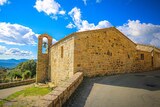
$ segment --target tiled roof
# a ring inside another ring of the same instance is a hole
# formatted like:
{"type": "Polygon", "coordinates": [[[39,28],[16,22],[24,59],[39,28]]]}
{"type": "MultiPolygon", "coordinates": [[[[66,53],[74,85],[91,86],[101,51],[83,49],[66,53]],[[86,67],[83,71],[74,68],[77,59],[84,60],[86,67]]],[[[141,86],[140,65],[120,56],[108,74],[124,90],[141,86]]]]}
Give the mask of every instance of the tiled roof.
{"type": "Polygon", "coordinates": [[[136,49],[141,51],[152,52],[153,50],[160,53],[160,49],[156,47],[150,45],[138,44],[137,43],[136,49]]]}

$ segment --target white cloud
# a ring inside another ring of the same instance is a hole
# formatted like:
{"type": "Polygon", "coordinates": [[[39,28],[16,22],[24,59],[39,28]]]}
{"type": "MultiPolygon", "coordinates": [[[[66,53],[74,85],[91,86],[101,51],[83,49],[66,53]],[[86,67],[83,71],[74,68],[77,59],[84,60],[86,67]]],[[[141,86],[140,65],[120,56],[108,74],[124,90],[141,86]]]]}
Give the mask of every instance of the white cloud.
{"type": "Polygon", "coordinates": [[[70,15],[73,21],[73,23],[70,22],[66,27],[68,28],[72,28],[76,27],[78,30],[79,31],[91,30],[96,29],[105,28],[113,26],[111,24],[111,23],[106,20],[100,21],[96,26],[94,23],[90,23],[86,20],[82,20],[81,17],[81,12],[79,8],[75,7],[68,13],[70,15]]]}
{"type": "Polygon", "coordinates": [[[10,44],[15,45],[35,45],[37,40],[38,34],[37,34],[32,31],[33,30],[29,28],[18,24],[12,24],[8,23],[2,22],[0,24],[0,43],[10,44]]]}
{"type": "Polygon", "coordinates": [[[36,8],[38,12],[43,12],[50,16],[51,18],[55,19],[59,18],[57,16],[58,14],[63,15],[65,14],[65,11],[61,9],[61,5],[57,2],[54,0],[36,0],[36,2],[34,6],[34,8],[36,8]]]}
{"type": "Polygon", "coordinates": [[[5,4],[9,2],[6,0],[0,0],[0,6],[1,6],[5,4]]]}
{"type": "MultiPolygon", "coordinates": [[[[159,47],[160,47],[160,25],[156,25],[149,23],[142,23],[138,20],[128,20],[128,23],[126,23],[121,26],[117,26],[117,30],[118,29],[131,39],[133,41],[136,43],[145,44],[153,45],[159,47]]],[[[67,14],[69,14],[73,21],[73,24],[71,21],[66,27],[71,29],[73,28],[77,28],[78,31],[82,31],[89,30],[97,29],[111,27],[112,25],[111,23],[106,20],[100,21],[96,26],[94,23],[90,23],[86,20],[82,20],[81,17],[81,12],[79,8],[75,7],[67,14]]]]}
{"type": "Polygon", "coordinates": [[[100,21],[96,27],[98,28],[102,28],[111,27],[112,26],[110,22],[105,20],[104,21],[100,21]]]}
{"type": "Polygon", "coordinates": [[[52,44],[56,43],[58,41],[56,39],[52,39],[52,44]]]}
{"type": "Polygon", "coordinates": [[[101,3],[102,0],[96,0],[96,3],[101,3]]]}
{"type": "Polygon", "coordinates": [[[56,14],[58,13],[60,6],[61,5],[53,0],[36,0],[36,3],[34,7],[40,12],[42,12],[42,11],[46,13],[47,15],[56,14]]]}
{"type": "Polygon", "coordinates": [[[81,12],[79,8],[75,7],[68,13],[70,15],[75,25],[79,28],[80,28],[80,25],[82,21],[81,18],[81,12]]]}
{"type": "Polygon", "coordinates": [[[79,27],[79,31],[93,30],[96,29],[107,28],[112,26],[111,23],[105,20],[101,21],[96,25],[93,23],[88,23],[88,21],[86,20],[82,20],[82,24],[80,28],[79,27]]]}
{"type": "Polygon", "coordinates": [[[21,50],[17,48],[11,48],[7,50],[4,54],[6,55],[10,55],[23,56],[28,56],[32,55],[32,52],[31,51],[27,51],[21,50]]]}
{"type": "Polygon", "coordinates": [[[128,20],[128,23],[123,24],[122,26],[118,26],[117,29],[118,29],[122,32],[132,40],[137,43],[146,44],[154,45],[160,47],[160,25],[156,25],[149,23],[142,23],[138,20],[128,20]]]}
{"type": "Polygon", "coordinates": [[[72,23],[71,22],[65,27],[67,28],[71,28],[69,29],[74,28],[77,27],[72,23]]]}
{"type": "MultiPolygon", "coordinates": [[[[45,36],[43,39],[43,43],[44,42],[48,43],[48,40],[45,36]]],[[[52,39],[52,44],[56,43],[58,41],[56,39],[52,39]]]]}
{"type": "Polygon", "coordinates": [[[18,48],[12,48],[8,49],[4,46],[1,46],[0,44],[0,55],[14,56],[31,56],[32,54],[32,52],[30,51],[21,50],[18,48]]]}
{"type": "Polygon", "coordinates": [[[1,46],[0,44],[0,55],[4,53],[7,49],[5,46],[1,46]]]}
{"type": "MultiPolygon", "coordinates": [[[[33,46],[37,44],[38,39],[37,39],[39,35],[39,34],[34,33],[32,30],[32,29],[29,28],[18,24],[13,24],[2,22],[0,24],[0,43],[3,43],[11,45],[33,45],[33,46]]],[[[57,42],[53,37],[53,43],[57,42]]]]}
{"type": "Polygon", "coordinates": [[[58,12],[60,13],[58,14],[65,15],[66,11],[62,10],[58,12]]]}
{"type": "Polygon", "coordinates": [[[87,0],[83,0],[84,4],[87,5],[87,0]]]}

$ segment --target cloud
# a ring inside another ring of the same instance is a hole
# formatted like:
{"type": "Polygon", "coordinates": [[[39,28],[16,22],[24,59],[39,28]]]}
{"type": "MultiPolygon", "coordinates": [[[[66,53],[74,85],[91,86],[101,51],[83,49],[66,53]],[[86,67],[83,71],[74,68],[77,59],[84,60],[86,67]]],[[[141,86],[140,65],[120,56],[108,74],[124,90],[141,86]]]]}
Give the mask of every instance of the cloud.
{"type": "Polygon", "coordinates": [[[60,13],[58,14],[65,15],[66,11],[62,10],[58,12],[60,13]]]}
{"type": "Polygon", "coordinates": [[[156,25],[149,23],[142,23],[138,20],[128,20],[128,23],[123,24],[122,26],[118,26],[117,29],[118,29],[122,32],[132,40],[137,43],[146,44],[152,45],[160,47],[160,25],[156,25]]]}
{"type": "Polygon", "coordinates": [[[96,0],[96,3],[101,3],[102,0],[96,0]]]}
{"type": "Polygon", "coordinates": [[[7,0],[0,0],[0,6],[1,6],[5,4],[9,3],[9,1],[7,0]]]}
{"type": "Polygon", "coordinates": [[[35,45],[37,40],[38,34],[37,34],[32,31],[33,30],[29,28],[18,24],[14,24],[2,22],[0,22],[0,43],[10,44],[15,45],[35,45]]]}
{"type": "MultiPolygon", "coordinates": [[[[27,27],[17,24],[13,24],[2,22],[0,22],[0,43],[4,43],[10,45],[31,45],[35,46],[37,44],[38,40],[37,37],[38,39],[39,34],[34,33],[31,28],[27,27]]],[[[53,43],[57,42],[53,37],[53,43]]]]}
{"type": "Polygon", "coordinates": [[[7,49],[5,46],[1,46],[0,44],[0,55],[4,53],[7,49]]]}
{"type": "Polygon", "coordinates": [[[82,24],[79,29],[79,31],[93,30],[96,29],[107,28],[112,26],[111,23],[106,20],[100,21],[96,26],[94,23],[90,23],[86,20],[82,20],[82,24]]]}
{"type": "Polygon", "coordinates": [[[77,27],[80,27],[81,21],[82,23],[81,16],[81,12],[79,8],[75,7],[68,13],[72,19],[74,23],[77,27]]]}
{"type": "Polygon", "coordinates": [[[23,56],[28,56],[32,55],[32,52],[31,51],[27,51],[21,50],[17,48],[12,48],[8,49],[5,53],[5,55],[10,55],[23,56]]]}
{"type": "MultiPolygon", "coordinates": [[[[160,47],[160,25],[156,25],[149,23],[142,23],[138,20],[127,20],[129,21],[121,26],[117,26],[117,30],[118,29],[131,39],[133,41],[136,43],[152,45],[159,47],[160,47]]],[[[72,19],[73,23],[71,22],[65,27],[70,29],[75,28],[77,28],[78,31],[81,31],[90,30],[103,28],[112,27],[112,24],[108,21],[107,20],[99,21],[97,25],[93,24],[95,23],[90,23],[86,20],[82,20],[81,17],[81,12],[79,8],[75,7],[68,13],[72,19]]]]}
{"type": "Polygon", "coordinates": [[[56,39],[52,39],[52,44],[54,44],[58,41],[56,39]]]}
{"type": "Polygon", "coordinates": [[[36,2],[34,6],[34,8],[36,8],[38,12],[44,12],[45,13],[53,19],[57,19],[58,17],[56,16],[60,15],[64,15],[65,13],[65,11],[61,9],[61,5],[57,2],[54,0],[36,0],[36,2]]]}
{"type": "Polygon", "coordinates": [[[21,50],[18,48],[12,48],[8,49],[4,46],[1,46],[0,44],[0,55],[4,55],[15,56],[31,56],[32,54],[32,52],[30,51],[21,50]]]}
{"type": "Polygon", "coordinates": [[[77,27],[72,23],[71,22],[65,27],[67,28],[71,28],[69,29],[74,28],[77,27]]]}
{"type": "Polygon", "coordinates": [[[75,28],[76,27],[78,31],[82,31],[89,30],[97,29],[111,27],[112,26],[111,23],[106,20],[100,21],[96,26],[94,23],[90,23],[86,20],[82,20],[81,17],[81,12],[79,8],[75,7],[67,14],[69,14],[73,21],[73,23],[70,22],[66,27],[72,29],[70,28],[75,28]]]}
{"type": "Polygon", "coordinates": [[[87,0],[83,0],[84,4],[87,5],[87,0]]]}
{"type": "MultiPolygon", "coordinates": [[[[43,43],[44,42],[48,43],[48,40],[45,36],[43,39],[43,43]]],[[[58,40],[52,39],[52,44],[56,43],[57,41],[58,40]]]]}

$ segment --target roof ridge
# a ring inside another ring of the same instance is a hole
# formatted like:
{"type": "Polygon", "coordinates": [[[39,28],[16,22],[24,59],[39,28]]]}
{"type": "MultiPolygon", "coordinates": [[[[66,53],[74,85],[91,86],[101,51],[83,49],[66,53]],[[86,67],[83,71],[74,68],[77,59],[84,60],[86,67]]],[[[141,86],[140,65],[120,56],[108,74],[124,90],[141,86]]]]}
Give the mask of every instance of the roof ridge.
{"type": "Polygon", "coordinates": [[[137,45],[140,45],[150,47],[155,48],[159,50],[160,50],[160,48],[157,47],[153,45],[145,44],[141,44],[137,43],[137,45]]]}
{"type": "Polygon", "coordinates": [[[52,45],[51,47],[59,43],[67,38],[68,38],[74,35],[74,34],[85,33],[85,32],[98,31],[108,29],[112,29],[116,27],[108,27],[110,28],[106,28],[98,29],[90,30],[78,32],[74,32],[68,35],[61,39],[57,42],[53,44],[52,45]]]}

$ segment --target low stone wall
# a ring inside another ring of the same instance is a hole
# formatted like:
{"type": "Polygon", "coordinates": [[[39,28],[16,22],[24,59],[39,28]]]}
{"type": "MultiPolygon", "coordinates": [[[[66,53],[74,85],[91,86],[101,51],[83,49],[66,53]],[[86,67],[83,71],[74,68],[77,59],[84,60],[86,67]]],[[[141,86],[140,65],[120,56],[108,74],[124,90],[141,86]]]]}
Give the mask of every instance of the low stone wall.
{"type": "Polygon", "coordinates": [[[72,77],[66,81],[65,82],[63,85],[57,87],[50,93],[46,95],[39,100],[35,103],[34,107],[61,107],[72,94],[76,89],[82,81],[83,79],[83,73],[81,72],[77,72],[77,73],[72,76],[74,77],[72,77]]]}
{"type": "Polygon", "coordinates": [[[1,83],[0,85],[0,89],[8,88],[22,85],[30,84],[35,82],[35,79],[30,79],[26,80],[14,82],[6,83],[1,83]]]}

